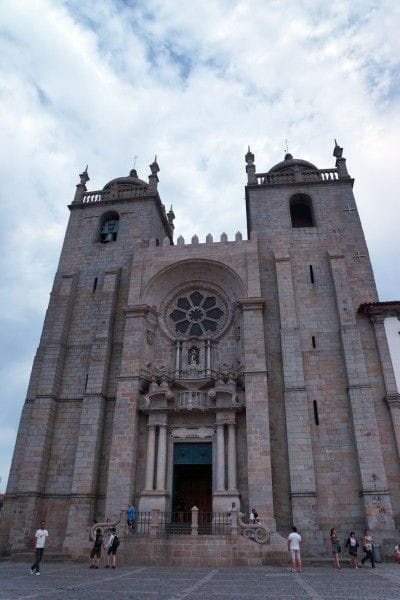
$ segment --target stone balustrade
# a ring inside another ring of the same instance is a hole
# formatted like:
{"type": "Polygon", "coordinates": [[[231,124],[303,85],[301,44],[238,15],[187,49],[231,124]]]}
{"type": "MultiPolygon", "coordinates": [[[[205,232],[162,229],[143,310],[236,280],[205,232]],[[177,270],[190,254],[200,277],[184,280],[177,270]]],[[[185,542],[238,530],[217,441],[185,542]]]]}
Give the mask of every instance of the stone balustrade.
{"type": "Polygon", "coordinates": [[[338,169],[334,168],[314,170],[302,170],[293,168],[289,171],[272,173],[256,173],[255,176],[257,185],[273,185],[280,184],[284,185],[298,183],[322,183],[336,181],[340,180],[338,169]]]}
{"type": "Polygon", "coordinates": [[[110,200],[123,199],[127,199],[131,198],[147,196],[155,193],[147,187],[136,187],[133,186],[128,189],[119,189],[112,194],[110,190],[104,191],[105,190],[89,191],[84,193],[82,199],[82,204],[96,203],[110,200]]]}
{"type": "Polygon", "coordinates": [[[207,396],[206,392],[202,391],[192,390],[182,391],[177,394],[176,403],[176,409],[195,410],[207,410],[207,396]]]}

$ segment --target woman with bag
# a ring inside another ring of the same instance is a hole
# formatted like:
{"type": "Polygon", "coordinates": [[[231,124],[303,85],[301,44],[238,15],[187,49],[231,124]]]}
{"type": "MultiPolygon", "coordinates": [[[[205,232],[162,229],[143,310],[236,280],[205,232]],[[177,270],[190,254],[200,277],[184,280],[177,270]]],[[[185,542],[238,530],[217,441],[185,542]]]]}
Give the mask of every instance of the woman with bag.
{"type": "Polygon", "coordinates": [[[335,527],[330,530],[330,537],[332,549],[334,567],[338,569],[341,569],[340,564],[340,559],[339,555],[341,552],[341,548],[335,527]]]}
{"type": "Polygon", "coordinates": [[[352,531],[349,536],[347,540],[345,546],[349,548],[348,549],[350,557],[350,563],[352,567],[357,569],[358,567],[357,552],[359,545],[359,544],[355,536],[355,533],[352,531]]]}

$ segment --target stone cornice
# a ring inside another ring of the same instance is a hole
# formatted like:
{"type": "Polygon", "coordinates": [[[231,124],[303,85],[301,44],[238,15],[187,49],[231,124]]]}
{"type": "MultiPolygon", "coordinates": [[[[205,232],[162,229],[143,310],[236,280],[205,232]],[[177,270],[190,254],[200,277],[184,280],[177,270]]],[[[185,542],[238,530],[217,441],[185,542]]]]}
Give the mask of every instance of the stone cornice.
{"type": "Polygon", "coordinates": [[[156,315],[156,311],[149,305],[145,304],[140,304],[142,305],[128,306],[124,309],[124,311],[126,316],[141,317],[146,316],[147,314],[151,312],[156,315]]]}
{"type": "Polygon", "coordinates": [[[293,498],[305,498],[309,497],[312,498],[317,497],[317,495],[316,491],[312,490],[308,491],[294,491],[290,492],[290,497],[293,498]]]}
{"type": "Polygon", "coordinates": [[[347,388],[348,391],[360,389],[370,389],[371,387],[371,385],[369,383],[365,382],[366,383],[361,383],[349,384],[347,388]]]}
{"type": "Polygon", "coordinates": [[[384,399],[389,408],[400,408],[400,394],[398,393],[393,393],[391,394],[387,394],[384,399]]]}
{"type": "MultiPolygon", "coordinates": [[[[261,184],[263,183],[248,183],[245,187],[246,189],[253,190],[258,189],[263,190],[276,187],[283,187],[300,188],[312,186],[327,185],[332,185],[336,186],[345,184],[346,185],[351,184],[352,188],[355,180],[351,177],[347,177],[349,178],[344,178],[332,180],[325,180],[309,181],[269,183],[261,184]]],[[[260,176],[258,173],[255,175],[260,176]]]]}
{"type": "Polygon", "coordinates": [[[369,316],[372,320],[376,319],[380,317],[384,318],[394,316],[400,317],[400,301],[396,301],[378,302],[372,302],[359,304],[358,313],[363,314],[369,316]]]}
{"type": "Polygon", "coordinates": [[[365,489],[359,491],[359,495],[360,497],[369,496],[380,496],[384,495],[386,496],[390,496],[390,491],[387,489],[365,489]]]}
{"type": "Polygon", "coordinates": [[[242,298],[238,299],[238,303],[242,310],[261,310],[265,307],[266,303],[266,299],[262,297],[249,297],[245,298],[242,298]]]}

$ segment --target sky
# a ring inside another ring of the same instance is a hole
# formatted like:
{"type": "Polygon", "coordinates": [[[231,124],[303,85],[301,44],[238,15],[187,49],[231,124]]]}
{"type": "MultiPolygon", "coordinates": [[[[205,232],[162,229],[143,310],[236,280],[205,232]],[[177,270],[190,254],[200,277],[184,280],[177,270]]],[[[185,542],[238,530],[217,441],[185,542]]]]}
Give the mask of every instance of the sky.
{"type": "Polygon", "coordinates": [[[251,0],[68,0],[1,0],[0,7],[0,203],[2,230],[0,241],[1,288],[0,293],[0,377],[2,386],[0,420],[0,492],[5,489],[19,419],[68,218],[67,204],[71,202],[80,172],[89,164],[89,190],[101,189],[108,180],[128,174],[135,160],[139,176],[146,179],[155,154],[158,160],[161,198],[168,208],[172,203],[176,217],[176,236],[183,235],[188,240],[197,233],[201,242],[210,231],[216,240],[224,230],[231,240],[238,229],[246,234],[244,198],[245,171],[244,154],[250,144],[259,173],[283,159],[286,139],[291,153],[324,168],[334,167],[334,137],[343,146],[349,172],[356,179],[354,189],[382,300],[400,299],[398,258],[400,101],[400,3],[396,0],[251,0]]]}

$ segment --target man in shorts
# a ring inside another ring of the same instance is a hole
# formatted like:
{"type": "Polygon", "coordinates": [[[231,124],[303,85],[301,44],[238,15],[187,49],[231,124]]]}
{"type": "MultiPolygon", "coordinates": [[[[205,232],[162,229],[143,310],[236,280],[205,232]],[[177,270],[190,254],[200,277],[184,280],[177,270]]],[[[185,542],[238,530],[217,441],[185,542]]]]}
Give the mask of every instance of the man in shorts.
{"type": "Polygon", "coordinates": [[[292,564],[292,573],[296,572],[297,568],[300,573],[302,572],[302,566],[300,554],[300,544],[302,540],[300,536],[297,531],[297,528],[293,526],[292,531],[288,536],[288,549],[291,554],[292,564]]]}
{"type": "Polygon", "coordinates": [[[105,565],[105,568],[110,568],[116,569],[116,555],[119,544],[119,539],[116,533],[116,529],[112,527],[109,540],[106,546],[107,552],[107,565],[105,565]],[[112,566],[111,564],[112,561],[112,566]]]}
{"type": "Polygon", "coordinates": [[[30,571],[31,575],[40,575],[40,563],[43,556],[46,540],[49,534],[45,526],[45,521],[41,521],[39,529],[35,533],[35,560],[31,567],[30,571]]]}
{"type": "Polygon", "coordinates": [[[90,568],[94,568],[98,569],[99,567],[101,556],[101,551],[103,543],[103,536],[100,528],[96,528],[96,536],[94,544],[90,554],[91,562],[90,568]]]}

